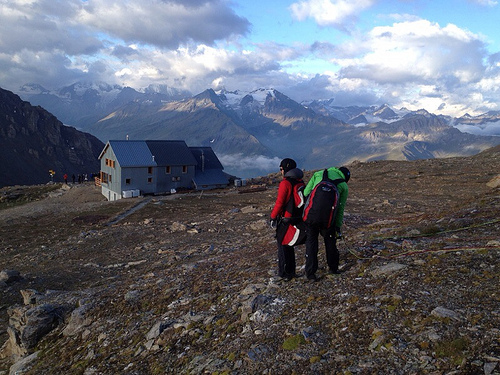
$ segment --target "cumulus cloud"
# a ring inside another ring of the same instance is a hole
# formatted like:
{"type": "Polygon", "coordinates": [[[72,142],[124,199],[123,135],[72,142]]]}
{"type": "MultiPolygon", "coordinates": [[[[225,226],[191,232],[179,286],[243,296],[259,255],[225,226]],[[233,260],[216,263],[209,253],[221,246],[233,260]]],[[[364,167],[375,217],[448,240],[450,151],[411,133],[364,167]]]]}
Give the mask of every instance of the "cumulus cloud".
{"type": "Polygon", "coordinates": [[[224,0],[196,1],[172,0],[168,1],[154,0],[67,0],[63,1],[47,0],[30,1],[20,0],[2,1],[0,12],[1,45],[4,51],[11,52],[21,48],[32,50],[42,50],[58,48],[70,54],[90,54],[102,47],[101,39],[103,35],[129,43],[136,43],[152,45],[162,48],[174,48],[192,41],[210,45],[218,40],[228,38],[234,35],[245,35],[251,26],[248,20],[235,14],[224,0]]]}
{"type": "Polygon", "coordinates": [[[450,85],[461,82],[465,83],[479,80],[484,73],[483,58],[485,54],[485,45],[478,36],[450,24],[444,27],[426,20],[396,23],[391,26],[376,27],[364,36],[337,47],[338,57],[331,60],[342,67],[341,74],[347,78],[361,78],[380,83],[391,83],[404,81],[419,82],[423,83],[440,79],[450,85]]]}
{"type": "Polygon", "coordinates": [[[96,53],[102,46],[102,42],[84,25],[79,25],[75,17],[78,7],[74,0],[69,0],[64,2],[47,0],[43,1],[30,1],[14,0],[12,1],[2,1],[0,9],[0,45],[3,53],[15,53],[22,50],[35,51],[63,51],[70,55],[96,53]]]}
{"type": "Polygon", "coordinates": [[[460,124],[456,124],[455,127],[463,133],[467,133],[484,136],[500,136],[500,121],[495,122],[491,122],[478,125],[460,124]]]}
{"type": "MultiPolygon", "coordinates": [[[[269,52],[267,48],[261,49],[257,47],[255,51],[235,51],[204,45],[197,45],[180,48],[173,50],[141,50],[141,58],[129,59],[125,68],[120,69],[119,83],[125,84],[134,87],[144,87],[153,82],[161,82],[176,87],[186,89],[194,93],[200,92],[210,87],[213,82],[212,88],[228,87],[237,89],[250,91],[258,87],[271,85],[282,86],[278,83],[285,81],[289,84],[289,76],[280,70],[281,66],[269,52]]],[[[274,50],[279,54],[278,46],[274,50]]]]}
{"type": "MultiPolygon", "coordinates": [[[[155,79],[155,72],[159,74],[161,69],[154,67],[155,61],[146,62],[145,67],[138,68],[140,59],[153,56],[155,48],[160,53],[190,46],[202,45],[213,46],[220,40],[246,34],[250,27],[249,21],[237,15],[225,0],[125,0],[67,0],[63,1],[47,0],[0,0],[0,81],[4,87],[15,89],[20,83],[14,79],[22,74],[27,82],[32,79],[40,83],[48,83],[56,77],[52,75],[53,70],[59,72],[59,84],[70,84],[64,78],[73,79],[91,72],[90,66],[100,59],[107,67],[105,77],[113,77],[114,73],[128,68],[133,72],[141,72],[144,77],[149,73],[155,79]],[[31,73],[52,65],[48,71],[37,76],[31,73]],[[124,67],[122,63],[130,63],[135,67],[124,67]]],[[[99,79],[90,75],[89,79],[99,79]]]]}
{"type": "Polygon", "coordinates": [[[375,2],[372,0],[307,0],[294,3],[289,8],[294,18],[299,21],[303,21],[306,19],[310,18],[314,19],[317,24],[321,26],[332,26],[341,29],[345,29],[347,24],[351,23],[353,19],[356,19],[357,15],[364,10],[372,5],[375,2]]]}
{"type": "MultiPolygon", "coordinates": [[[[490,85],[492,90],[500,75],[491,66],[485,64],[487,53],[485,43],[480,36],[451,24],[444,26],[425,20],[419,19],[397,22],[392,25],[376,27],[343,43],[335,45],[327,42],[317,43],[312,46],[311,53],[330,59],[332,65],[339,68],[333,73],[323,73],[330,76],[330,84],[323,87],[336,93],[335,97],[346,97],[352,100],[358,92],[361,97],[353,102],[359,104],[369,97],[370,92],[378,97],[377,104],[385,102],[415,109],[424,108],[454,112],[464,108],[466,101],[478,108],[487,104],[473,93],[481,86],[490,85]],[[447,101],[448,106],[442,106],[443,101],[447,101]]],[[[492,61],[499,60],[492,57],[492,61]]]]}
{"type": "Polygon", "coordinates": [[[176,48],[191,41],[209,45],[220,39],[227,38],[234,34],[245,35],[249,30],[250,24],[248,20],[236,15],[232,9],[223,0],[201,1],[194,1],[172,0],[168,1],[154,0],[90,0],[82,3],[79,11],[75,16],[79,21],[88,26],[129,43],[140,43],[153,45],[163,48],[176,48]]]}

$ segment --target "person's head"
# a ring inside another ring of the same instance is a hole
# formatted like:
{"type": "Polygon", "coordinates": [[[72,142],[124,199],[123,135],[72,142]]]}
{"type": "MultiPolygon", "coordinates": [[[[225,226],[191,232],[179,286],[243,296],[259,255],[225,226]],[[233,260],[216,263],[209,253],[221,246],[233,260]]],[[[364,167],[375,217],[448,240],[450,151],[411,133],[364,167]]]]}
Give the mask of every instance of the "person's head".
{"type": "Polygon", "coordinates": [[[346,184],[349,181],[350,177],[350,172],[348,168],[344,166],[340,167],[339,170],[343,173],[346,184]]]}
{"type": "Polygon", "coordinates": [[[296,162],[292,159],[288,158],[286,158],[282,160],[280,164],[280,170],[282,171],[283,175],[285,174],[292,169],[297,167],[297,166],[296,162]]]}

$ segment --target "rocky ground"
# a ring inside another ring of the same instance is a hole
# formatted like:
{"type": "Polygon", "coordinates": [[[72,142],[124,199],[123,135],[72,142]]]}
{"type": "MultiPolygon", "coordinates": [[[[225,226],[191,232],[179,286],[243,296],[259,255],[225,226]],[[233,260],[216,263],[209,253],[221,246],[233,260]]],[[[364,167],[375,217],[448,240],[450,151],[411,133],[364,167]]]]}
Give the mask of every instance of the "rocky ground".
{"type": "MultiPolygon", "coordinates": [[[[0,373],[37,374],[335,374],[500,374],[500,190],[499,186],[500,152],[498,147],[475,157],[425,160],[411,162],[383,161],[350,164],[352,175],[345,219],[345,240],[340,243],[342,275],[325,275],[324,251],[320,248],[320,282],[308,283],[304,277],[285,282],[275,277],[276,249],[273,234],[266,223],[277,192],[278,175],[269,175],[240,188],[106,202],[96,187],[89,185],[3,188],[0,193],[0,312],[3,348],[0,373]]],[[[297,267],[304,265],[304,246],[297,247],[297,267]]]]}

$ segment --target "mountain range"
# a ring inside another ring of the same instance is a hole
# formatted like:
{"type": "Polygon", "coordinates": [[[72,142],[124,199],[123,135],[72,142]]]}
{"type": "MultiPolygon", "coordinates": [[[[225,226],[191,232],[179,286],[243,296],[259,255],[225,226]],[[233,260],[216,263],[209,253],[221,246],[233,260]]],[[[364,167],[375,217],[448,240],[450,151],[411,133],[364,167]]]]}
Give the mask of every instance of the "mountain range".
{"type": "Polygon", "coordinates": [[[210,146],[217,153],[227,172],[242,177],[248,177],[275,171],[282,157],[293,157],[304,169],[317,169],[332,165],[346,164],[355,160],[366,161],[381,159],[410,160],[472,155],[500,143],[500,112],[490,112],[477,117],[467,115],[457,118],[431,114],[425,110],[411,111],[404,108],[394,109],[387,105],[364,107],[358,106],[338,107],[333,99],[298,103],[275,89],[260,89],[249,92],[208,89],[197,95],[164,86],[150,86],[141,92],[127,87],[113,86],[103,83],[78,83],[55,91],[50,91],[34,84],[23,86],[18,94],[24,99],[43,107],[58,117],[62,122],[94,135],[104,142],[110,139],[183,139],[191,146],[210,146]]]}

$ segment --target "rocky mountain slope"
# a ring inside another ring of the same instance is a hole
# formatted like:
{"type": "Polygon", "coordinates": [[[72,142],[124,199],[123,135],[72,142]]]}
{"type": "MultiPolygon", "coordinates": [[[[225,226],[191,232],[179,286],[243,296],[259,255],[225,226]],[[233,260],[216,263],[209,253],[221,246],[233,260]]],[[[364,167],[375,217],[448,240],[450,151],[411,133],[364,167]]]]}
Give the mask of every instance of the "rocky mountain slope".
{"type": "MultiPolygon", "coordinates": [[[[340,244],[342,275],[326,276],[324,250],[320,248],[320,282],[310,284],[303,277],[284,282],[275,277],[276,249],[272,232],[266,222],[277,193],[278,173],[254,180],[248,186],[211,192],[152,197],[106,202],[96,187],[84,184],[60,188],[37,200],[36,187],[1,190],[0,240],[1,316],[3,349],[2,370],[30,374],[198,374],[202,373],[223,374],[500,374],[500,252],[500,175],[500,146],[472,157],[403,161],[356,162],[349,165],[352,175],[344,229],[345,239],[340,244]],[[31,202],[15,207],[23,197],[31,202]]],[[[304,246],[296,248],[298,269],[304,264],[304,246]]]]}
{"type": "Polygon", "coordinates": [[[90,133],[96,134],[102,139],[124,139],[128,135],[130,139],[183,139],[190,145],[210,146],[218,153],[226,154],[238,152],[243,155],[271,155],[270,151],[260,143],[257,139],[238,124],[233,113],[219,110],[220,103],[213,90],[208,90],[192,98],[181,101],[175,101],[160,104],[137,102],[124,106],[87,128],[90,133]]]}
{"type": "Polygon", "coordinates": [[[41,107],[33,107],[30,103],[23,101],[16,95],[11,92],[0,88],[0,186],[44,183],[50,181],[49,170],[55,171],[57,180],[62,181],[63,175],[99,173],[100,164],[97,158],[105,145],[91,134],[81,132],[72,127],[65,126],[55,117],[41,107]]]}

